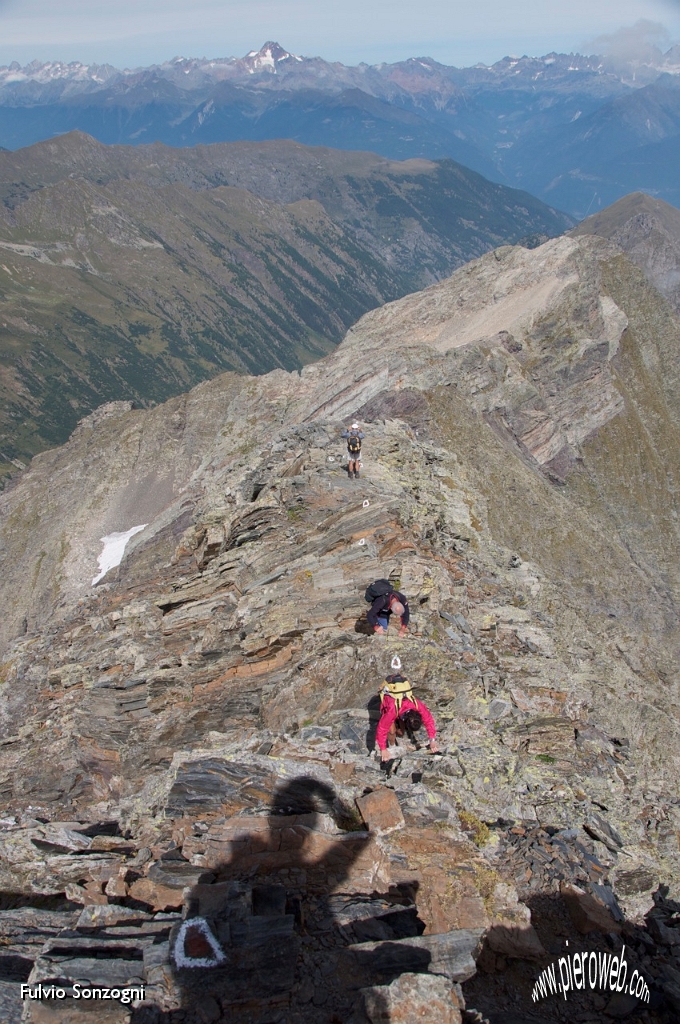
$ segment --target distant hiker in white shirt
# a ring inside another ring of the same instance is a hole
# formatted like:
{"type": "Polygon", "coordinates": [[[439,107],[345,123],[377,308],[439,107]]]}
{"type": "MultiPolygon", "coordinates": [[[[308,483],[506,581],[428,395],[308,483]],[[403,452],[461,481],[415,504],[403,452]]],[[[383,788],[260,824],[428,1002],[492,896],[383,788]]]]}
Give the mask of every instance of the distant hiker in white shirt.
{"type": "Polygon", "coordinates": [[[361,430],[359,424],[355,422],[340,435],[347,440],[348,454],[348,475],[350,479],[359,477],[359,472],[361,449],[361,443],[365,435],[361,430]]]}

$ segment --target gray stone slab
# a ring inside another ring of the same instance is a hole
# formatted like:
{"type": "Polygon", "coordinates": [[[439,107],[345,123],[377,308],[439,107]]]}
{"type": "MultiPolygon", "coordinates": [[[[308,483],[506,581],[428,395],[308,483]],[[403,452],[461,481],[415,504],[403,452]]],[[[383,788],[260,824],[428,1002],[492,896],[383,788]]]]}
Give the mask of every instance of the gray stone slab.
{"type": "Polygon", "coordinates": [[[382,942],[369,942],[350,945],[344,952],[354,970],[353,983],[368,984],[380,983],[406,972],[441,974],[456,982],[463,982],[473,976],[476,970],[474,955],[478,948],[483,930],[461,929],[446,933],[382,942]]]}
{"type": "Polygon", "coordinates": [[[210,757],[183,763],[179,767],[167,801],[166,812],[170,817],[178,817],[188,814],[201,813],[217,809],[237,796],[243,786],[254,783],[262,785],[270,778],[270,772],[251,763],[247,764],[215,757],[210,757]]]}
{"type": "Polygon", "coordinates": [[[285,915],[286,899],[286,891],[285,886],[278,884],[263,884],[252,887],[252,909],[255,916],[273,917],[285,915]]]}
{"type": "Polygon", "coordinates": [[[182,889],[188,886],[194,886],[200,883],[209,883],[214,877],[213,873],[202,868],[197,868],[188,862],[178,861],[158,861],[149,868],[148,877],[155,883],[171,888],[182,889]]]}
{"type": "Polygon", "coordinates": [[[29,953],[33,955],[40,950],[47,939],[57,934],[67,927],[73,927],[81,911],[51,911],[28,907],[0,912],[0,938],[4,949],[10,949],[16,954],[29,953]]]}
{"type": "Polygon", "coordinates": [[[197,996],[205,992],[207,987],[214,998],[231,1003],[251,1000],[255,993],[258,999],[267,999],[290,991],[295,983],[295,971],[300,944],[299,936],[292,934],[283,941],[278,936],[260,947],[230,947],[225,950],[228,958],[227,962],[219,967],[184,969],[176,973],[177,982],[188,994],[197,996]]]}
{"type": "Polygon", "coordinates": [[[18,1023],[21,1019],[23,1007],[23,1002],[20,996],[20,984],[17,983],[0,980],[0,1019],[7,1024],[13,1024],[18,1023]]]}
{"type": "Polygon", "coordinates": [[[71,933],[49,939],[41,951],[41,956],[50,958],[86,955],[100,955],[112,957],[127,956],[128,959],[137,959],[141,956],[145,946],[153,944],[154,940],[154,935],[131,937],[113,937],[104,933],[93,936],[89,936],[71,933]]]}
{"type": "Polygon", "coordinates": [[[106,959],[86,956],[60,957],[51,955],[38,958],[30,977],[30,983],[60,979],[71,981],[86,981],[92,984],[111,987],[126,985],[133,979],[143,979],[144,966],[142,958],[136,959],[106,959]]]}
{"type": "Polygon", "coordinates": [[[604,843],[607,848],[616,854],[624,845],[622,838],[616,829],[601,815],[593,812],[588,817],[583,826],[587,833],[593,838],[604,843]]]}
{"type": "Polygon", "coordinates": [[[226,918],[233,920],[243,919],[249,916],[251,911],[251,888],[247,884],[236,881],[229,881],[210,885],[198,884],[192,889],[190,897],[191,913],[199,916],[212,919],[226,918]]]}
{"type": "Polygon", "coordinates": [[[145,946],[143,953],[143,960],[145,972],[153,968],[170,963],[170,942],[158,942],[145,946]]]}
{"type": "Polygon", "coordinates": [[[280,941],[286,940],[293,934],[294,922],[294,915],[281,915],[274,917],[251,917],[243,921],[236,921],[230,924],[231,941],[233,945],[254,947],[263,945],[273,940],[280,941]]]}

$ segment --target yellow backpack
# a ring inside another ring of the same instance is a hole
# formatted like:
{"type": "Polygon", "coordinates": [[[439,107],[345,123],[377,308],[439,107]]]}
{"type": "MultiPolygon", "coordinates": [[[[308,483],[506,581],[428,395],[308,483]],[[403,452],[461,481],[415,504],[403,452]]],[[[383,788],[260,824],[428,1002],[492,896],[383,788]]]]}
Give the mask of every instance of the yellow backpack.
{"type": "Polygon", "coordinates": [[[380,691],[381,709],[383,704],[385,695],[389,695],[394,699],[398,715],[403,702],[406,698],[413,703],[417,709],[418,703],[413,693],[411,683],[399,674],[397,674],[386,678],[380,691]]]}

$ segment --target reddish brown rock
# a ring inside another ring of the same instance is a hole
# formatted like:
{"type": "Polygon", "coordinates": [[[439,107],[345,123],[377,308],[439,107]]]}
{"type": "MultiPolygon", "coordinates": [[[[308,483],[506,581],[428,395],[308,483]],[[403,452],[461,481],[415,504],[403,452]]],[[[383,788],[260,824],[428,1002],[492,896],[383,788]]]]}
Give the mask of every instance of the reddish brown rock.
{"type": "Polygon", "coordinates": [[[103,890],[103,886],[100,880],[92,879],[84,883],[85,890],[92,895],[97,896],[102,894],[103,890]]]}
{"type": "Polygon", "coordinates": [[[404,973],[389,985],[362,989],[367,1017],[374,1024],[417,1024],[460,1024],[461,1016],[455,991],[450,981],[445,977],[438,975],[404,973]]]}
{"type": "Polygon", "coordinates": [[[621,925],[615,921],[607,907],[595,900],[595,898],[575,885],[563,884],[560,891],[570,916],[574,925],[581,934],[587,934],[594,931],[598,931],[604,934],[621,932],[621,925]]]}
{"type": "Polygon", "coordinates": [[[493,923],[487,934],[487,942],[491,950],[508,958],[515,959],[540,959],[546,953],[535,930],[531,924],[518,923],[514,921],[502,919],[493,923]]]}
{"type": "Polygon", "coordinates": [[[131,897],[152,907],[155,912],[179,908],[183,902],[183,893],[181,889],[175,889],[158,884],[147,878],[140,878],[131,884],[128,891],[131,897]]]}
{"type": "Polygon", "coordinates": [[[368,829],[373,832],[383,833],[390,832],[404,826],[404,819],[398,799],[394,791],[388,788],[381,788],[356,799],[356,803],[362,817],[368,829]]]}
{"type": "Polygon", "coordinates": [[[355,773],[355,765],[351,763],[338,762],[330,768],[334,779],[341,783],[346,783],[350,781],[355,773]]]}
{"type": "Polygon", "coordinates": [[[107,896],[102,893],[101,889],[93,891],[85,887],[73,883],[65,885],[65,894],[68,899],[74,902],[79,903],[85,906],[98,905],[104,905],[108,903],[107,896]]]}
{"type": "MultiPolygon", "coordinates": [[[[488,924],[488,916],[483,899],[478,896],[467,896],[460,899],[457,905],[456,910],[455,928],[471,929],[486,928],[488,924]]],[[[453,926],[453,922],[449,926],[453,926]]]]}
{"type": "Polygon", "coordinates": [[[540,959],[546,952],[531,922],[531,913],[528,907],[517,899],[516,889],[500,881],[496,885],[489,901],[489,908],[491,919],[491,925],[486,937],[486,942],[489,949],[503,957],[525,959],[540,959]]]}
{"type": "Polygon", "coordinates": [[[106,895],[115,898],[124,898],[128,893],[128,888],[123,878],[119,875],[113,876],[107,881],[105,888],[106,895]]]}

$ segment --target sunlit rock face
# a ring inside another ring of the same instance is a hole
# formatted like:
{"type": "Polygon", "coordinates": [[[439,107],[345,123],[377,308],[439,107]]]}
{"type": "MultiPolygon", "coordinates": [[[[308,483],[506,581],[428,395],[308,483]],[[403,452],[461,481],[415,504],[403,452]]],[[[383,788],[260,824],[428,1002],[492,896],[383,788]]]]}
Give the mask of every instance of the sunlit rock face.
{"type": "MultiPolygon", "coordinates": [[[[0,764],[3,890],[68,898],[41,926],[43,938],[71,925],[72,977],[93,933],[111,941],[126,914],[141,914],[109,979],[146,979],[160,1012],[264,1022],[280,999],[296,1021],[383,1020],[400,991],[417,1001],[409,979],[419,972],[448,979],[429,985],[450,1021],[464,1012],[459,985],[490,1020],[504,983],[522,992],[552,954],[553,908],[563,935],[583,936],[583,921],[598,922],[588,941],[627,929],[658,942],[675,928],[672,905],[651,899],[660,882],[677,898],[678,828],[677,649],[678,323],[666,302],[616,247],[600,238],[554,239],[536,250],[504,247],[463,268],[448,280],[364,316],[333,355],[296,373],[245,379],[228,374],[148,411],[112,406],[83,421],[65,447],[41,455],[2,500],[3,701],[0,764]],[[389,776],[370,755],[378,689],[395,654],[436,718],[441,758],[403,742],[389,776]],[[363,618],[365,585],[391,573],[409,600],[412,617],[407,637],[371,635],[363,618]],[[92,587],[104,538],[147,523],[125,546],[122,561],[92,587]],[[365,432],[359,479],[348,479],[341,431],[356,418],[365,432]],[[182,912],[208,923],[184,930],[178,959],[174,952],[182,912]],[[258,1007],[245,1005],[266,973],[258,1007]],[[377,805],[384,828],[362,810],[377,805]]],[[[35,982],[55,976],[48,943],[28,951],[35,982]]],[[[6,927],[17,944],[21,923],[14,910],[6,927]]]]}

